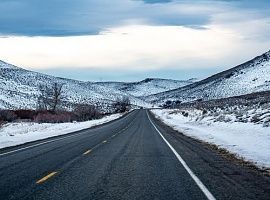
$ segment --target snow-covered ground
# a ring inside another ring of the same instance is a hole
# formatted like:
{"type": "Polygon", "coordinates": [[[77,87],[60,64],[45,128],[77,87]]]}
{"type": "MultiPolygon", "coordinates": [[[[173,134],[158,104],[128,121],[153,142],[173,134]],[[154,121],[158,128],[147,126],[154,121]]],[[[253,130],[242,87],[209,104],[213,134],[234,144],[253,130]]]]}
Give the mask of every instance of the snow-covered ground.
{"type": "Polygon", "coordinates": [[[195,101],[201,99],[205,101],[215,99],[225,98],[230,97],[264,91],[270,91],[270,50],[262,55],[255,58],[243,64],[230,69],[220,73],[214,75],[205,79],[183,87],[173,90],[151,95],[146,98],[147,101],[150,102],[161,104],[165,103],[168,100],[176,101],[187,102],[195,101]]]}
{"type": "Polygon", "coordinates": [[[235,122],[236,117],[233,114],[221,117],[217,115],[216,116],[204,115],[201,111],[196,109],[187,111],[163,109],[164,110],[152,110],[153,113],[164,122],[170,126],[188,136],[207,142],[218,145],[219,147],[224,148],[240,157],[252,162],[262,168],[270,169],[270,127],[263,124],[258,124],[250,122],[235,122]]]}
{"type": "Polygon", "coordinates": [[[83,122],[65,123],[51,124],[53,123],[40,123],[42,124],[31,122],[13,123],[9,123],[0,128],[0,148],[3,148],[17,145],[22,144],[29,142],[65,134],[88,128],[108,122],[118,118],[122,116],[122,114],[114,114],[100,119],[83,122]]]}

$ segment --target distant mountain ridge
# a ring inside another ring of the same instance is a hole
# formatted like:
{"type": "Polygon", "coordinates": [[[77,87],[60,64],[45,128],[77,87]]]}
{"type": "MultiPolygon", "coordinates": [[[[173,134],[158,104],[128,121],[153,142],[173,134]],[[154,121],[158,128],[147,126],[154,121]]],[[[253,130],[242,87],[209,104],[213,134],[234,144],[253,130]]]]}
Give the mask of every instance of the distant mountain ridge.
{"type": "Polygon", "coordinates": [[[247,94],[255,92],[265,91],[270,90],[270,51],[269,51],[247,62],[232,68],[209,77],[205,79],[186,86],[169,91],[163,92],[145,97],[145,101],[146,100],[152,103],[163,103],[167,100],[179,100],[185,102],[199,100],[207,100],[223,98],[247,94]]]}
{"type": "Polygon", "coordinates": [[[130,98],[132,104],[135,104],[141,106],[150,107],[150,104],[141,99],[141,96],[177,88],[192,82],[190,81],[180,81],[161,79],[146,79],[142,81],[129,83],[117,82],[86,82],[56,77],[36,72],[26,70],[7,63],[3,61],[0,61],[0,109],[35,109],[37,106],[37,99],[40,94],[39,87],[41,85],[49,85],[53,83],[57,83],[64,84],[64,89],[67,102],[71,104],[84,103],[97,105],[106,111],[108,109],[107,106],[117,99],[126,96],[130,98]]]}
{"type": "Polygon", "coordinates": [[[194,81],[197,79],[183,80],[184,81],[178,80],[165,79],[157,78],[147,78],[143,80],[138,82],[103,82],[93,83],[96,84],[101,85],[111,89],[118,90],[132,96],[142,98],[151,94],[154,94],[162,92],[167,91],[188,85],[195,82],[194,81]]]}
{"type": "Polygon", "coordinates": [[[152,78],[147,78],[141,81],[135,82],[86,82],[69,79],[55,77],[44,74],[26,70],[0,60],[0,109],[6,108],[11,109],[24,108],[32,109],[36,108],[37,99],[40,94],[38,89],[40,85],[46,85],[54,83],[59,83],[64,84],[65,95],[68,103],[72,104],[81,103],[94,104],[107,111],[107,106],[119,98],[128,96],[133,104],[140,106],[150,107],[153,105],[159,105],[169,100],[185,102],[218,99],[270,90],[270,51],[265,53],[247,62],[222,72],[216,74],[200,81],[193,79],[183,81],[166,79],[152,78]]]}

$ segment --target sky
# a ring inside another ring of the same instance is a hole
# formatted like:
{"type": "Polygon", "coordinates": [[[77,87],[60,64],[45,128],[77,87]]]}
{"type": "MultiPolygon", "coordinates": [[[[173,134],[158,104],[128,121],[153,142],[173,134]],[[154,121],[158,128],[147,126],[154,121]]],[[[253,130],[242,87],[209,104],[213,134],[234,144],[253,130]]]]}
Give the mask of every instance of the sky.
{"type": "Polygon", "coordinates": [[[53,75],[81,80],[100,81],[135,81],[149,77],[170,78],[175,79],[204,78],[210,75],[235,66],[249,60],[258,55],[270,50],[270,0],[258,0],[254,1],[246,0],[112,0],[48,0],[44,1],[30,0],[0,0],[0,59],[24,68],[53,75]]]}

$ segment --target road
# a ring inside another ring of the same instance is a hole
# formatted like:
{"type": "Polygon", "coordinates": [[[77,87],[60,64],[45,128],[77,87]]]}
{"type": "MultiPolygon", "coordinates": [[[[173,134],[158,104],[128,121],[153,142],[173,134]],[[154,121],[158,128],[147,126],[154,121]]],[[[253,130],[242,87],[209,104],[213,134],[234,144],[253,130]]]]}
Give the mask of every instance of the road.
{"type": "Polygon", "coordinates": [[[150,199],[185,199],[270,199],[270,178],[255,171],[230,161],[221,156],[206,145],[183,135],[166,126],[156,119],[146,110],[141,109],[132,112],[120,119],[98,127],[80,131],[70,135],[39,142],[32,143],[0,151],[0,199],[6,200],[11,199],[75,199],[141,199],[145,200],[150,199]]]}

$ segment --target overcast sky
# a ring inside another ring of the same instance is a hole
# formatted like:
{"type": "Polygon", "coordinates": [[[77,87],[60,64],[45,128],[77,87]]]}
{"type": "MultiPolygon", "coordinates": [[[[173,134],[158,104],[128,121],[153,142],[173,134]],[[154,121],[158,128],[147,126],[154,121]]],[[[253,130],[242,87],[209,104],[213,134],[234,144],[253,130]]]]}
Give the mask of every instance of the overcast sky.
{"type": "Polygon", "coordinates": [[[258,55],[270,50],[270,0],[264,0],[209,0],[205,1],[195,0],[112,0],[48,0],[44,1],[32,0],[0,0],[0,59],[25,68],[54,75],[83,80],[106,80],[131,81],[138,80],[148,77],[155,77],[179,79],[186,79],[194,77],[202,78],[244,62],[258,55]]]}

